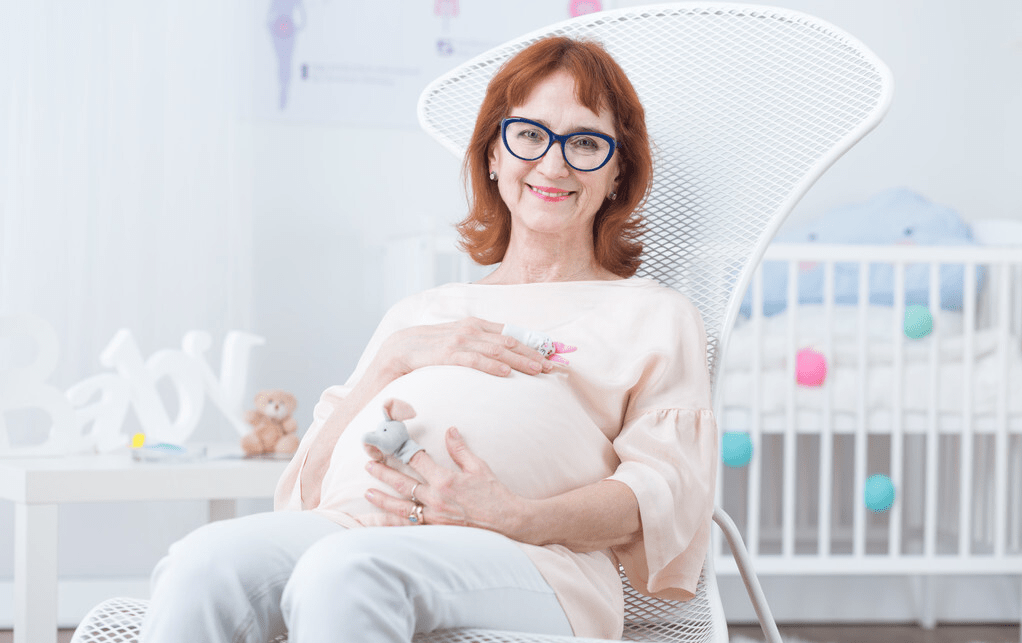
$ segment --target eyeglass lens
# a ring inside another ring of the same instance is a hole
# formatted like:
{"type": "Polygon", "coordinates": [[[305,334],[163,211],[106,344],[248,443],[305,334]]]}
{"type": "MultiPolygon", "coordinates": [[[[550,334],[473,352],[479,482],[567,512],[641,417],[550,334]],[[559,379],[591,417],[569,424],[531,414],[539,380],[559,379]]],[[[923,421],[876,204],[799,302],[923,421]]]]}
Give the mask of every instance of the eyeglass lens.
{"type": "MultiPolygon", "coordinates": [[[[551,146],[549,132],[533,123],[522,121],[515,121],[507,124],[505,135],[505,142],[511,152],[518,157],[530,161],[540,159],[551,146]]],[[[613,150],[610,143],[603,138],[589,134],[576,134],[568,137],[563,146],[565,159],[569,165],[580,170],[591,170],[599,167],[607,160],[613,150]]]]}

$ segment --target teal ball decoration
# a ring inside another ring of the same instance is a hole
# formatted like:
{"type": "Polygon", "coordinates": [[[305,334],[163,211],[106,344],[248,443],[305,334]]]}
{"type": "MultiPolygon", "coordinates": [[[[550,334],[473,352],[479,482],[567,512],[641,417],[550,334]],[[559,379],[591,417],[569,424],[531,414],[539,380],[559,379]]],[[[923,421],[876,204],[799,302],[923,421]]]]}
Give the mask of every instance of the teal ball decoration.
{"type": "Polygon", "coordinates": [[[906,336],[912,339],[921,339],[930,333],[933,328],[933,319],[931,314],[927,307],[920,305],[911,305],[906,307],[904,323],[904,331],[906,336]]]}
{"type": "Polygon", "coordinates": [[[725,432],[722,441],[722,457],[724,464],[730,467],[737,468],[743,467],[747,465],[751,459],[753,452],[753,446],[750,436],[744,432],[725,432]]]}
{"type": "Polygon", "coordinates": [[[895,499],[895,489],[893,484],[888,476],[880,474],[871,475],[866,481],[865,486],[865,502],[868,509],[874,512],[879,513],[889,510],[895,499]]]}

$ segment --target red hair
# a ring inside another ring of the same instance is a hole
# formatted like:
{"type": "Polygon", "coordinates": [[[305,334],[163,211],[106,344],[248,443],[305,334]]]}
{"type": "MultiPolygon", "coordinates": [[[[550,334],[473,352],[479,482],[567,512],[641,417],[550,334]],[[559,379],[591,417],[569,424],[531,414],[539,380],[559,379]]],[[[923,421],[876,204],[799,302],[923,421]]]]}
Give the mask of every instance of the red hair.
{"type": "Polygon", "coordinates": [[[509,210],[500,196],[496,182],[489,180],[489,153],[499,137],[501,120],[511,115],[511,109],[524,104],[535,87],[556,71],[566,71],[574,80],[577,101],[595,113],[607,110],[613,117],[619,145],[615,152],[620,167],[616,201],[605,200],[593,221],[594,256],[602,267],[621,277],[632,277],[641,263],[643,220],[638,211],[648,195],[652,173],[652,159],[643,109],[636,92],[622,69],[599,43],[562,37],[552,37],[535,42],[506,62],[489,83],[466,154],[463,169],[469,200],[469,214],[456,226],[461,236],[460,246],[479,264],[490,265],[502,261],[510,240],[511,219],[509,210]]]}

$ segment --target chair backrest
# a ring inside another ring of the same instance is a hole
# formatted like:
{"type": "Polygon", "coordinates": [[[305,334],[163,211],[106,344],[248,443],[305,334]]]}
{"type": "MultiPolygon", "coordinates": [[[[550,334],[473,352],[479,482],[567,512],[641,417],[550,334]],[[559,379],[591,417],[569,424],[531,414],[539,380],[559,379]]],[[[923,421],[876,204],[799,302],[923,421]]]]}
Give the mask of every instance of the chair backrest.
{"type": "Polygon", "coordinates": [[[599,40],[627,73],[644,105],[655,154],[654,184],[645,211],[648,226],[641,274],[684,292],[702,312],[708,339],[708,362],[717,403],[718,364],[746,288],[765,248],[797,201],[832,163],[879,122],[891,102],[892,80],[887,67],[858,41],[823,21],[800,13],[763,6],[694,2],[643,6],[586,15],[533,32],[472,59],[427,86],[419,100],[419,121],[425,130],[460,158],[467,146],[488,81],[505,60],[540,38],[557,35],[599,40]]]}

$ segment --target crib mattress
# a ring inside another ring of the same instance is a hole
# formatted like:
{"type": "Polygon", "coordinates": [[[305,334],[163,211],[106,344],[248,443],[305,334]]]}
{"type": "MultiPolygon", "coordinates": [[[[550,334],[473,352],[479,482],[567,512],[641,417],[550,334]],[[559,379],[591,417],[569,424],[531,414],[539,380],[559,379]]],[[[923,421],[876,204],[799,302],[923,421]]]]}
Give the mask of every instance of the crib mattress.
{"type": "Polygon", "coordinates": [[[853,433],[860,424],[860,413],[869,431],[891,431],[898,416],[905,431],[925,433],[932,422],[942,432],[961,432],[968,421],[977,433],[995,432],[1002,421],[1013,432],[1022,431],[1022,349],[1018,336],[989,329],[975,331],[969,339],[962,332],[961,313],[941,313],[935,322],[935,332],[919,341],[894,335],[893,312],[889,307],[869,306],[862,338],[857,308],[836,306],[829,324],[829,352],[827,348],[828,321],[821,306],[809,306],[799,309],[793,349],[789,336],[787,313],[764,319],[759,337],[750,322],[736,327],[727,351],[722,384],[724,426],[732,431],[752,427],[752,415],[758,411],[762,431],[781,431],[793,421],[799,431],[821,431],[825,425],[824,418],[829,416],[832,431],[853,433]],[[827,375],[821,386],[798,385],[788,364],[788,355],[805,347],[829,354],[827,375]],[[759,353],[759,373],[753,373],[753,355],[759,353]],[[758,406],[753,409],[754,385],[758,385],[758,406]],[[860,354],[866,354],[865,368],[860,368],[860,354]],[[895,381],[899,361],[902,375],[895,381]]]}

